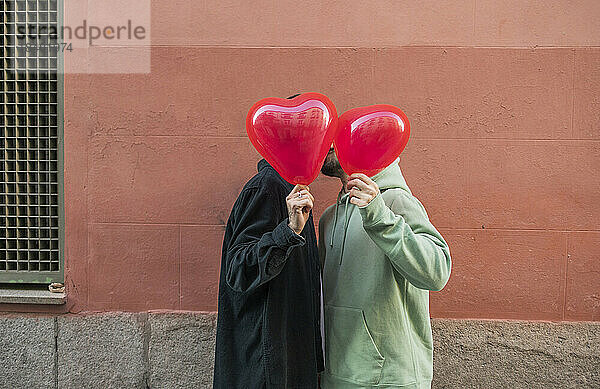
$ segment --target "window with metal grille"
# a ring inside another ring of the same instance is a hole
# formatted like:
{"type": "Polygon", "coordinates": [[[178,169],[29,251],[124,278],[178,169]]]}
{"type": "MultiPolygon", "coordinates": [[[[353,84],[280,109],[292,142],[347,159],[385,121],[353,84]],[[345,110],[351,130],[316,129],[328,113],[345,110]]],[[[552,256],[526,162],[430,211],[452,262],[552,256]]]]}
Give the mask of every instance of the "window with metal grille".
{"type": "Polygon", "coordinates": [[[62,21],[61,4],[56,0],[0,0],[0,33],[2,37],[0,52],[3,67],[0,71],[2,90],[0,94],[0,176],[2,180],[0,186],[0,282],[46,283],[63,281],[64,230],[63,225],[62,102],[62,54],[57,44],[62,21]]]}

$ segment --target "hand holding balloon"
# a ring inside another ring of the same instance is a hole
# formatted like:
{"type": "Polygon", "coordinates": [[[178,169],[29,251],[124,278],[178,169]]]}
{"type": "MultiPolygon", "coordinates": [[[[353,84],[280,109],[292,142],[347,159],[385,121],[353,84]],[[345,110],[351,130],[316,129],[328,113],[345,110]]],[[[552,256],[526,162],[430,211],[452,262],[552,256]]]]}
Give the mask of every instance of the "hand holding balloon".
{"type": "Polygon", "coordinates": [[[286,197],[286,201],[288,212],[288,225],[298,236],[302,231],[310,215],[310,211],[312,210],[314,202],[314,198],[310,192],[308,186],[302,185],[296,185],[290,194],[286,197]]]}
{"type": "Polygon", "coordinates": [[[368,205],[380,192],[378,185],[370,178],[364,174],[360,173],[355,173],[350,176],[347,185],[348,192],[350,197],[350,203],[357,205],[359,207],[364,207],[368,205]]]}

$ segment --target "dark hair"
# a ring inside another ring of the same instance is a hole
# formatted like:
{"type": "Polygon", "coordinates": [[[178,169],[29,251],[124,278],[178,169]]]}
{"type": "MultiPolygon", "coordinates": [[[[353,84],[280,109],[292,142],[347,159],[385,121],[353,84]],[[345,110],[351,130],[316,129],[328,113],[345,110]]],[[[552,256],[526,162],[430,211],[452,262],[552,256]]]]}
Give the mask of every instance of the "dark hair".
{"type": "Polygon", "coordinates": [[[300,95],[300,93],[299,93],[292,95],[286,98],[288,99],[292,99],[300,95]]]}

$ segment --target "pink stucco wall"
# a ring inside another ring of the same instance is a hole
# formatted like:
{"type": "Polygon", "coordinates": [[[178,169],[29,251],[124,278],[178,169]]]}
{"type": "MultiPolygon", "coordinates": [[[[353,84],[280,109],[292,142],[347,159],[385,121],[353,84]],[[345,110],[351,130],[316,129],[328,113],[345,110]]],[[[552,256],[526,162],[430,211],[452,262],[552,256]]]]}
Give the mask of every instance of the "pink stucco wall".
{"type": "MultiPolygon", "coordinates": [[[[259,157],[245,136],[244,118],[251,104],[264,96],[284,96],[303,91],[317,91],[330,96],[340,113],[353,107],[385,102],[401,107],[411,119],[412,136],[400,162],[409,186],[424,204],[432,220],[449,242],[454,262],[451,280],[443,291],[430,294],[433,317],[564,320],[600,320],[600,26],[599,2],[523,1],[399,2],[337,1],[307,6],[297,2],[204,2],[177,0],[152,3],[152,58],[150,74],[66,74],[65,83],[66,283],[69,303],[56,311],[216,310],[221,238],[230,209],[245,181],[253,175],[259,157]]],[[[317,202],[317,217],[334,199],[339,186],[336,180],[320,177],[312,186],[317,202]]],[[[2,310],[48,310],[29,306],[0,306],[2,310]]]]}

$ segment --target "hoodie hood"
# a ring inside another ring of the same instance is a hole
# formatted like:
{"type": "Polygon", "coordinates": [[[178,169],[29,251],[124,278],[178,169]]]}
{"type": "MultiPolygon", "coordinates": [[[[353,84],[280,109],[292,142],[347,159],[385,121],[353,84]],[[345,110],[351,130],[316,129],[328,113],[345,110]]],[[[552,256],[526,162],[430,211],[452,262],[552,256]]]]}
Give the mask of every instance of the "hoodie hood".
{"type": "MultiPolygon", "coordinates": [[[[390,189],[396,188],[404,190],[410,194],[412,194],[401,172],[399,164],[399,157],[393,163],[378,173],[371,177],[378,185],[380,192],[390,189]]],[[[344,188],[342,188],[338,195],[334,212],[334,226],[332,236],[331,234],[330,246],[333,246],[335,234],[335,229],[338,222],[338,213],[340,204],[345,204],[344,211],[344,234],[342,244],[342,249],[340,257],[340,265],[342,263],[348,223],[353,212],[356,207],[354,204],[349,203],[349,194],[344,192],[344,188]]]]}
{"type": "MultiPolygon", "coordinates": [[[[399,157],[394,162],[378,173],[371,177],[377,184],[381,192],[388,189],[397,188],[404,190],[410,194],[412,194],[401,172],[399,164],[399,157]]],[[[345,202],[348,195],[342,188],[338,197],[338,203],[342,203],[345,202]]]]}

